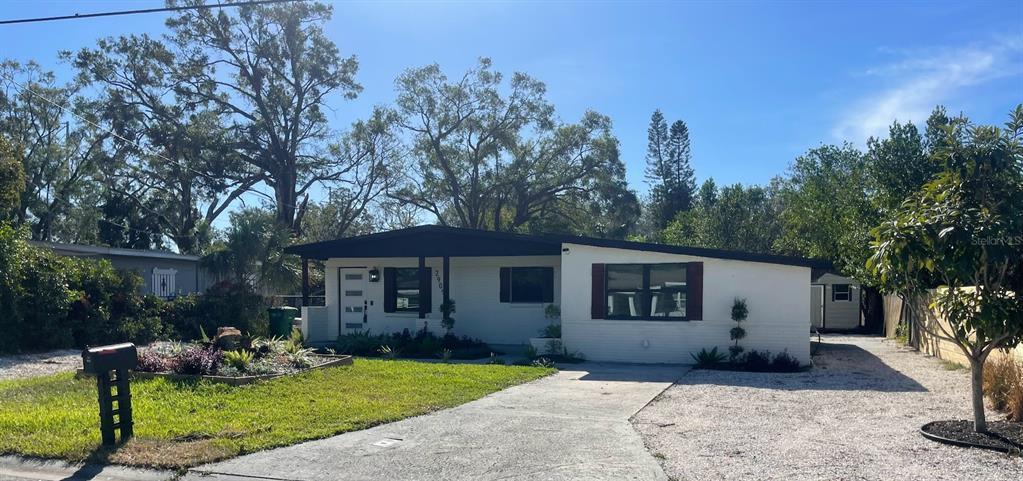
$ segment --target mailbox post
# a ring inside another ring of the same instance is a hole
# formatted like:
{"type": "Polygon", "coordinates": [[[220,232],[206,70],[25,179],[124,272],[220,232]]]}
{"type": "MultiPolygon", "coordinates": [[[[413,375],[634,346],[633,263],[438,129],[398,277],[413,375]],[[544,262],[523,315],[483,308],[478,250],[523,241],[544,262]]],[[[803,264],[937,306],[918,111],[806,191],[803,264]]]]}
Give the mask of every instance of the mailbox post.
{"type": "Polygon", "coordinates": [[[112,345],[88,348],[82,351],[84,372],[94,374],[97,380],[101,432],[103,445],[116,445],[115,430],[120,430],[120,443],[128,440],[133,434],[132,410],[128,371],[137,365],[137,349],[132,342],[112,345]]]}

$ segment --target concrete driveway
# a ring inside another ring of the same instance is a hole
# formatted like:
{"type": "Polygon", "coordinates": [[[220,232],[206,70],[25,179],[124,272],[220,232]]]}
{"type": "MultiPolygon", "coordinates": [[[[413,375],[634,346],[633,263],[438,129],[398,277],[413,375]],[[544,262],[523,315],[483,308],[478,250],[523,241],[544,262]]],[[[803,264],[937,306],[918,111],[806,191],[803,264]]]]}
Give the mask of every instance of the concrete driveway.
{"type": "Polygon", "coordinates": [[[252,454],[193,469],[185,476],[185,480],[245,480],[249,479],[314,480],[565,480],[667,480],[658,463],[646,450],[642,440],[628,420],[684,373],[685,367],[624,365],[586,363],[572,366],[546,379],[516,386],[459,407],[335,437],[252,454]]]}

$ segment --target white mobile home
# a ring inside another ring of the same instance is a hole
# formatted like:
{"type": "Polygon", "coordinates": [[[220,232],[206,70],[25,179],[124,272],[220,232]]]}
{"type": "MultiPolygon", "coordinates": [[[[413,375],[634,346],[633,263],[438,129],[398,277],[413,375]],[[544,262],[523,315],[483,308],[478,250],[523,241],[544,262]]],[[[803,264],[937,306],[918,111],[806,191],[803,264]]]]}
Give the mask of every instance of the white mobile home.
{"type": "Polygon", "coordinates": [[[588,360],[647,363],[691,363],[690,354],[705,348],[727,349],[731,327],[730,311],[735,298],[746,298],[749,308],[746,348],[788,353],[805,363],[809,361],[810,297],[811,269],[825,266],[820,262],[801,258],[560,235],[532,236],[435,226],[419,227],[291,247],[288,251],[306,258],[325,262],[326,306],[302,308],[302,325],[310,342],[329,342],[346,333],[367,330],[378,333],[425,329],[441,333],[439,304],[448,297],[457,301],[455,334],[479,338],[491,344],[524,344],[549,322],[543,313],[549,304],[560,305],[563,343],[569,350],[582,352],[588,360]]]}

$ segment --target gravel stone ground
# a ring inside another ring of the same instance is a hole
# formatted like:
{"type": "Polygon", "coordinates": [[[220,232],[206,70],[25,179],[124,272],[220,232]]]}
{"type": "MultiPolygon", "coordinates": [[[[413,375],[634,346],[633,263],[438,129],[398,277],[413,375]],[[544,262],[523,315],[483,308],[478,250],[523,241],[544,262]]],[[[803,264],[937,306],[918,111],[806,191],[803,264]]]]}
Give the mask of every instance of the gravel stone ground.
{"type": "MultiPolygon", "coordinates": [[[[875,337],[847,336],[825,336],[811,372],[788,374],[751,373],[692,370],[631,419],[670,480],[821,480],[986,480],[1023,480],[1023,458],[989,451],[948,446],[924,439],[917,430],[928,421],[947,419],[971,419],[968,370],[948,371],[939,360],[875,337]]],[[[1001,415],[988,411],[989,419],[1002,419],[1001,415]]]]}
{"type": "Polygon", "coordinates": [[[58,350],[40,353],[0,356],[0,380],[4,380],[37,376],[52,374],[64,371],[71,371],[81,367],[81,352],[74,350],[58,350]]]}

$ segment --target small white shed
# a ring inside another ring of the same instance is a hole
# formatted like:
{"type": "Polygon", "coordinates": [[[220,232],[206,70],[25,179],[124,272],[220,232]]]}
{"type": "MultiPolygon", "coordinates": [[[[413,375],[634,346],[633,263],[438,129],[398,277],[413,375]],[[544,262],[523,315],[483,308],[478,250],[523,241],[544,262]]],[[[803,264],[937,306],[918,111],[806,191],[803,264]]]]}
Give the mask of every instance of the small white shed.
{"type": "Polygon", "coordinates": [[[862,327],[860,307],[861,287],[857,280],[828,272],[814,279],[811,284],[811,326],[816,329],[823,330],[853,330],[862,327]]]}

